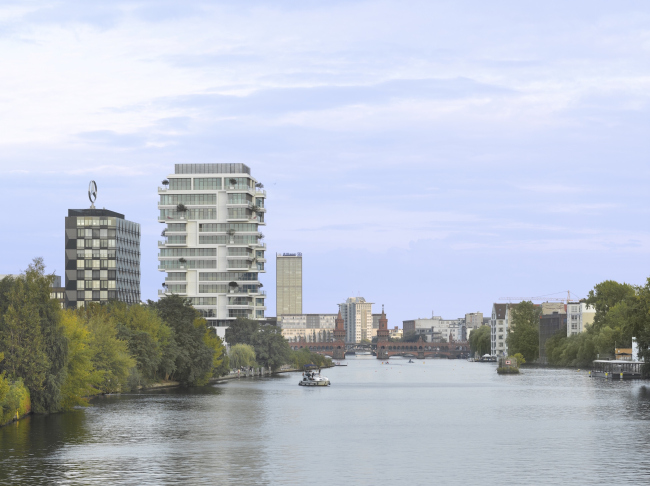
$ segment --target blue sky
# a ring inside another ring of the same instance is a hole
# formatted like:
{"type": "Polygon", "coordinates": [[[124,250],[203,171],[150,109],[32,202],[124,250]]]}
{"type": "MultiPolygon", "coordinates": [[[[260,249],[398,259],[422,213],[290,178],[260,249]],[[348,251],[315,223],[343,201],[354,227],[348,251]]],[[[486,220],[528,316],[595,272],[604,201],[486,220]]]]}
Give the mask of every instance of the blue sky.
{"type": "Polygon", "coordinates": [[[648,218],[650,170],[650,6],[647,1],[530,2],[526,1],[295,1],[153,2],[32,1],[0,2],[0,162],[6,218],[0,237],[0,273],[20,272],[34,256],[43,256],[50,271],[63,269],[63,223],[67,208],[87,207],[87,182],[93,178],[99,185],[98,205],[113,209],[142,224],[142,297],[155,299],[163,277],[157,271],[157,187],[175,163],[244,162],[267,188],[268,273],[262,279],[269,294],[267,315],[275,315],[274,252],[304,252],[304,312],[336,312],[336,304],[356,294],[386,307],[390,326],[433,312],[450,318],[474,311],[488,312],[501,296],[533,296],[570,290],[580,297],[605,278],[642,285],[650,274],[648,218]]]}

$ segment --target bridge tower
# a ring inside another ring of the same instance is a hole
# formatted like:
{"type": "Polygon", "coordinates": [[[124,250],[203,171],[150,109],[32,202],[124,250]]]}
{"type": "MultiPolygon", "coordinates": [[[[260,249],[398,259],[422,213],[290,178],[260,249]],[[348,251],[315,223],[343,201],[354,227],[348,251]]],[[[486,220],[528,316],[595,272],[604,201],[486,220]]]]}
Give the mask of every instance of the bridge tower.
{"type": "Polygon", "coordinates": [[[335,328],[333,334],[334,338],[333,347],[333,355],[332,355],[334,359],[345,359],[345,342],[346,332],[344,326],[344,321],[341,314],[340,309],[339,310],[338,315],[335,321],[335,328]]]}
{"type": "Polygon", "coordinates": [[[384,311],[384,307],[382,303],[382,312],[379,321],[379,327],[377,333],[377,359],[388,359],[388,346],[390,333],[387,327],[387,319],[384,311]]]}

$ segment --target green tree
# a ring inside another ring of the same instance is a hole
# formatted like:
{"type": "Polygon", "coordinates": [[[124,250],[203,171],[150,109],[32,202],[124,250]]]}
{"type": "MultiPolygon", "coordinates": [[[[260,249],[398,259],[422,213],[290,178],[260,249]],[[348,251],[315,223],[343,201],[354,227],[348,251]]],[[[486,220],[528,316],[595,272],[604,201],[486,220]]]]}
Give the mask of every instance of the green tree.
{"type": "Polygon", "coordinates": [[[118,338],[116,325],[108,313],[106,307],[98,304],[92,304],[80,310],[79,314],[87,319],[85,324],[90,334],[89,345],[92,355],[92,362],[95,369],[99,372],[98,387],[101,392],[110,393],[123,391],[129,389],[128,382],[131,368],[136,367],[136,360],[132,358],[126,341],[118,338]]]}
{"type": "Polygon", "coordinates": [[[31,393],[40,393],[44,391],[47,374],[50,368],[50,361],[46,353],[38,310],[35,306],[30,305],[28,293],[29,289],[24,278],[11,279],[5,278],[11,284],[2,287],[7,292],[1,298],[2,311],[0,315],[0,350],[4,351],[5,359],[0,365],[2,370],[6,371],[12,381],[20,378],[24,379],[25,384],[31,393]]]}
{"type": "Polygon", "coordinates": [[[231,346],[228,354],[231,366],[235,369],[238,369],[242,367],[248,367],[252,366],[257,367],[255,349],[251,346],[247,344],[240,344],[242,343],[231,346]]]}
{"type": "Polygon", "coordinates": [[[586,302],[596,310],[593,327],[597,330],[605,324],[605,318],[610,309],[618,303],[634,297],[635,293],[634,287],[625,283],[620,283],[611,280],[607,280],[596,285],[589,293],[586,302]]]}
{"type": "Polygon", "coordinates": [[[420,339],[421,335],[414,331],[410,331],[410,332],[404,334],[403,333],[402,342],[416,342],[420,339]]]}
{"type": "Polygon", "coordinates": [[[257,363],[265,368],[269,368],[274,371],[289,361],[290,353],[291,349],[287,341],[282,335],[282,330],[275,326],[268,325],[260,327],[259,331],[251,336],[251,343],[255,349],[257,363]]]}
{"type": "Polygon", "coordinates": [[[527,361],[534,361],[539,355],[539,324],[540,308],[536,306],[530,301],[524,301],[510,308],[510,320],[507,340],[508,350],[509,354],[521,353],[527,361]]]}
{"type": "Polygon", "coordinates": [[[169,378],[180,382],[185,385],[195,385],[203,383],[212,374],[213,355],[215,351],[205,344],[203,339],[207,328],[206,322],[188,300],[176,295],[172,295],[163,298],[156,302],[149,301],[148,305],[156,309],[160,317],[172,330],[175,343],[175,352],[174,369],[169,378]]]}
{"type": "Polygon", "coordinates": [[[76,312],[69,310],[64,312],[61,322],[68,345],[68,357],[65,380],[61,390],[62,397],[61,406],[62,410],[69,410],[76,406],[87,406],[89,397],[96,394],[102,378],[102,374],[96,370],[93,364],[93,354],[90,344],[90,333],[76,312]]]}
{"type": "Polygon", "coordinates": [[[485,354],[490,354],[491,350],[491,327],[487,325],[483,325],[478,328],[474,329],[470,332],[469,341],[472,354],[478,353],[481,357],[485,354]]]}
{"type": "Polygon", "coordinates": [[[516,364],[518,367],[526,363],[526,361],[524,357],[521,353],[517,353],[511,358],[514,358],[516,360],[516,364]]]}
{"type": "Polygon", "coordinates": [[[252,344],[252,336],[257,333],[260,327],[259,322],[254,320],[243,318],[238,318],[226,329],[225,336],[226,342],[231,346],[238,344],[252,344]]]}

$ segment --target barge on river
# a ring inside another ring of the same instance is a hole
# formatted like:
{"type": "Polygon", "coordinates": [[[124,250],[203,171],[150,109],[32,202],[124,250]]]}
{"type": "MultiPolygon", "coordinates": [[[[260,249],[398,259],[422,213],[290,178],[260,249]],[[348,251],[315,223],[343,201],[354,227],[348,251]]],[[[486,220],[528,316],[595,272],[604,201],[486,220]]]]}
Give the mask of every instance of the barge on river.
{"type": "Polygon", "coordinates": [[[593,360],[593,370],[589,372],[589,377],[595,377],[609,379],[627,380],[632,379],[641,379],[641,366],[645,363],[640,361],[614,360],[593,360]]]}

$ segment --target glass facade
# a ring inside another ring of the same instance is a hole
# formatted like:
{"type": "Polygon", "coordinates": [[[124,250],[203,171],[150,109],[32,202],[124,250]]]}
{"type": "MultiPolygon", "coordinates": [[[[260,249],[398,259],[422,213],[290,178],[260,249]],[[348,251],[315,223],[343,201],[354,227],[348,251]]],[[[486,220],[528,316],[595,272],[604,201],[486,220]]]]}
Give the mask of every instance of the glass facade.
{"type": "Polygon", "coordinates": [[[249,168],[243,164],[175,164],[175,173],[168,176],[168,187],[159,189],[159,222],[167,225],[161,234],[165,239],[159,242],[159,270],[167,273],[161,294],[181,293],[174,290],[184,289],[183,293],[221,335],[229,323],[237,317],[264,318],[265,294],[260,290],[259,275],[264,272],[265,249],[259,227],[264,224],[264,201],[267,194],[252,176],[249,168]],[[179,203],[186,207],[179,211],[179,203]]]}
{"type": "Polygon", "coordinates": [[[65,223],[66,238],[65,243],[65,307],[70,308],[83,307],[86,302],[105,302],[111,300],[117,300],[131,304],[140,303],[140,240],[141,234],[140,225],[124,219],[123,215],[107,210],[89,209],[69,210],[65,223]]]}

